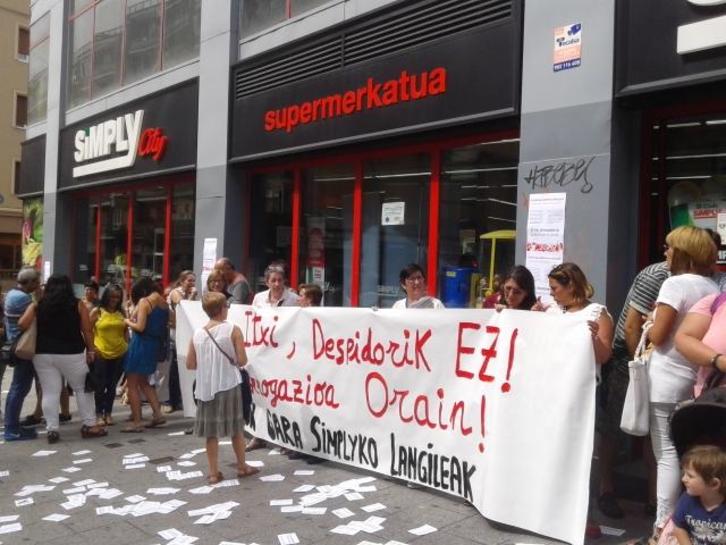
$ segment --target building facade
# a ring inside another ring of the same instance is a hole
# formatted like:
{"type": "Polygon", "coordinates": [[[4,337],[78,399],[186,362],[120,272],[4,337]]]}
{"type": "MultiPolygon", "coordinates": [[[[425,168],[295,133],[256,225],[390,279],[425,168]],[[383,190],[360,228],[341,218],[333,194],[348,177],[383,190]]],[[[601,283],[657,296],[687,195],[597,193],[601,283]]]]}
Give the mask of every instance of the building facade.
{"type": "Polygon", "coordinates": [[[15,196],[15,185],[20,176],[21,144],[25,137],[28,110],[27,97],[30,10],[28,3],[0,0],[0,72],[3,76],[0,85],[0,165],[0,282],[5,285],[12,284],[14,273],[20,265],[21,253],[22,202],[15,196]]]}
{"type": "Polygon", "coordinates": [[[659,5],[657,25],[648,21],[648,2],[551,0],[545,3],[520,0],[74,0],[35,0],[32,4],[31,44],[42,44],[30,49],[30,115],[19,192],[43,213],[43,272],[68,272],[78,284],[91,277],[127,283],[142,275],[157,275],[168,284],[184,268],[202,272],[204,257],[228,255],[260,290],[266,264],[282,259],[288,264],[292,286],[311,281],[324,287],[324,304],[387,307],[401,295],[397,272],[409,261],[425,267],[430,292],[458,306],[474,305],[481,276],[487,284],[513,264],[525,262],[531,194],[565,193],[563,259],[580,263],[596,289],[596,298],[616,309],[639,266],[659,259],[660,247],[669,228],[686,222],[718,229],[726,211],[722,110],[717,89],[726,75],[726,52],[717,38],[680,39],[681,27],[722,16],[726,8],[697,6],[685,0],[659,5]]]}

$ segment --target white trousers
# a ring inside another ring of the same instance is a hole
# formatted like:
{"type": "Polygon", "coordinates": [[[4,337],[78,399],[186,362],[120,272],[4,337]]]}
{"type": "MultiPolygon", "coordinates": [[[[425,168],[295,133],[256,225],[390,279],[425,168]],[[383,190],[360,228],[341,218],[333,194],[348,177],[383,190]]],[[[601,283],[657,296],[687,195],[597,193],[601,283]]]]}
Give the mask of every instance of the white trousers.
{"type": "Polygon", "coordinates": [[[673,412],[676,405],[671,403],[650,403],[650,433],[653,451],[657,464],[657,509],[655,527],[663,528],[672,514],[679,496],[681,487],[681,472],[676,449],[670,437],[669,417],[673,412]]]}
{"type": "Polygon", "coordinates": [[[95,411],[93,394],[84,392],[86,375],[89,371],[84,352],[77,354],[39,354],[34,356],[33,363],[42,388],[42,407],[48,431],[58,431],[59,423],[59,411],[60,395],[64,377],[72,389],[83,424],[87,426],[95,426],[95,411]]]}

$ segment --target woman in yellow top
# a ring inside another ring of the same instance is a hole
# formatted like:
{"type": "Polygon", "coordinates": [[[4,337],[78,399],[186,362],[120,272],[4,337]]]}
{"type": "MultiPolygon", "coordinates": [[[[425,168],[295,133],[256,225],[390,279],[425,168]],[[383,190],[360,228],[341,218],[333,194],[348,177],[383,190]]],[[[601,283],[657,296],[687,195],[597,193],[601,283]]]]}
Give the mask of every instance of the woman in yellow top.
{"type": "Polygon", "coordinates": [[[98,425],[114,425],[111,414],[116,391],[116,386],[122,372],[122,361],[128,347],[128,329],[124,322],[125,317],[122,304],[123,291],[118,284],[109,284],[105,289],[100,301],[100,305],[92,311],[90,316],[94,329],[94,341],[96,356],[92,369],[96,385],[95,402],[97,421],[98,425]]]}

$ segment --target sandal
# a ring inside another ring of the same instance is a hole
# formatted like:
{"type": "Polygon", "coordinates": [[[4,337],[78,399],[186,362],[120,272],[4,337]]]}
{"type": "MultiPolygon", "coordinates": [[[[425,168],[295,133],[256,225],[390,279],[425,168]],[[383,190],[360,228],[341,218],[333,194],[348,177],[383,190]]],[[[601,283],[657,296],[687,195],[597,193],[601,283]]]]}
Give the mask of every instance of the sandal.
{"type": "Polygon", "coordinates": [[[87,438],[93,438],[102,437],[107,435],[106,429],[102,427],[96,426],[91,427],[86,425],[82,425],[81,430],[80,429],[82,438],[86,439],[87,438]]]}
{"type": "Polygon", "coordinates": [[[145,428],[155,428],[163,425],[167,423],[166,419],[162,417],[158,418],[155,418],[145,424],[144,425],[145,428]]]}
{"type": "Polygon", "coordinates": [[[222,481],[224,478],[222,473],[220,472],[219,472],[215,475],[210,475],[207,477],[207,481],[209,485],[213,485],[218,483],[222,481]]]}
{"type": "Polygon", "coordinates": [[[121,433],[139,433],[144,432],[144,427],[142,426],[137,426],[131,425],[125,427],[121,429],[121,433]]]}
{"type": "Polygon", "coordinates": [[[242,468],[238,468],[237,473],[237,477],[242,478],[248,477],[257,474],[260,470],[245,463],[242,468]]]}

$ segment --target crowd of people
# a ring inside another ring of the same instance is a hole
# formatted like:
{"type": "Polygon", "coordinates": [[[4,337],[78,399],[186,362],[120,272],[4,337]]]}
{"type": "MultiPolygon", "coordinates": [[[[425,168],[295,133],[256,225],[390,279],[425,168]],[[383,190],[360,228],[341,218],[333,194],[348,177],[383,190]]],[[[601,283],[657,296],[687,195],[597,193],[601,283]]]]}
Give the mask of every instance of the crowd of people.
{"type": "MultiPolygon", "coordinates": [[[[17,362],[5,403],[4,436],[6,442],[36,438],[36,430],[22,424],[37,423],[42,409],[49,443],[58,442],[60,418],[69,414],[67,392],[72,391],[80,414],[82,438],[102,437],[108,433],[119,382],[123,378],[131,416],[121,432],[136,433],[167,423],[164,414],[182,409],[175,338],[176,312],[181,301],[200,300],[209,321],[192,336],[185,365],[195,372],[196,421],[192,433],[206,440],[210,483],[219,482],[218,437],[231,436],[237,460],[237,476],[244,477],[258,472],[245,462],[245,451],[266,446],[258,436],[245,445],[243,407],[244,366],[248,361],[240,329],[226,321],[229,303],[248,304],[261,308],[322,305],[323,293],[318,284],[301,284],[296,292],[288,286],[285,262],[273,262],[264,271],[265,290],[254,294],[249,283],[228,258],[221,258],[209,274],[201,298],[193,271],[183,271],[167,292],[150,278],[139,278],[126,298],[120,285],[108,284],[99,299],[99,285],[89,282],[81,299],[76,299],[69,277],[53,274],[41,288],[38,272],[30,268],[19,271],[16,285],[4,299],[4,325],[7,344],[35,323],[37,338],[34,360],[17,362]],[[41,403],[34,413],[21,422],[20,410],[35,377],[41,403]],[[145,400],[153,410],[150,420],[142,421],[142,405],[145,400]]],[[[649,356],[649,434],[642,446],[650,483],[645,514],[654,518],[653,533],[642,541],[652,545],[672,539],[680,545],[714,543],[714,535],[726,540],[726,438],[711,435],[708,444],[689,445],[684,455],[671,438],[670,419],[680,404],[700,395],[704,390],[726,386],[726,275],[716,269],[718,235],[708,230],[685,225],[667,234],[663,261],[647,266],[635,278],[616,322],[604,305],[595,301],[592,287],[578,264],[567,262],[554,267],[548,275],[551,303],[536,297],[534,277],[520,264],[501,277],[487,305],[496,309],[570,314],[581,318],[589,327],[599,379],[597,413],[599,488],[596,506],[609,518],[625,516],[616,494],[614,470],[622,438],[620,424],[629,378],[629,364],[644,331],[652,351],[649,356]]],[[[424,269],[413,262],[400,272],[400,286],[406,296],[394,303],[393,309],[443,309],[445,304],[428,293],[424,269]]]]}

